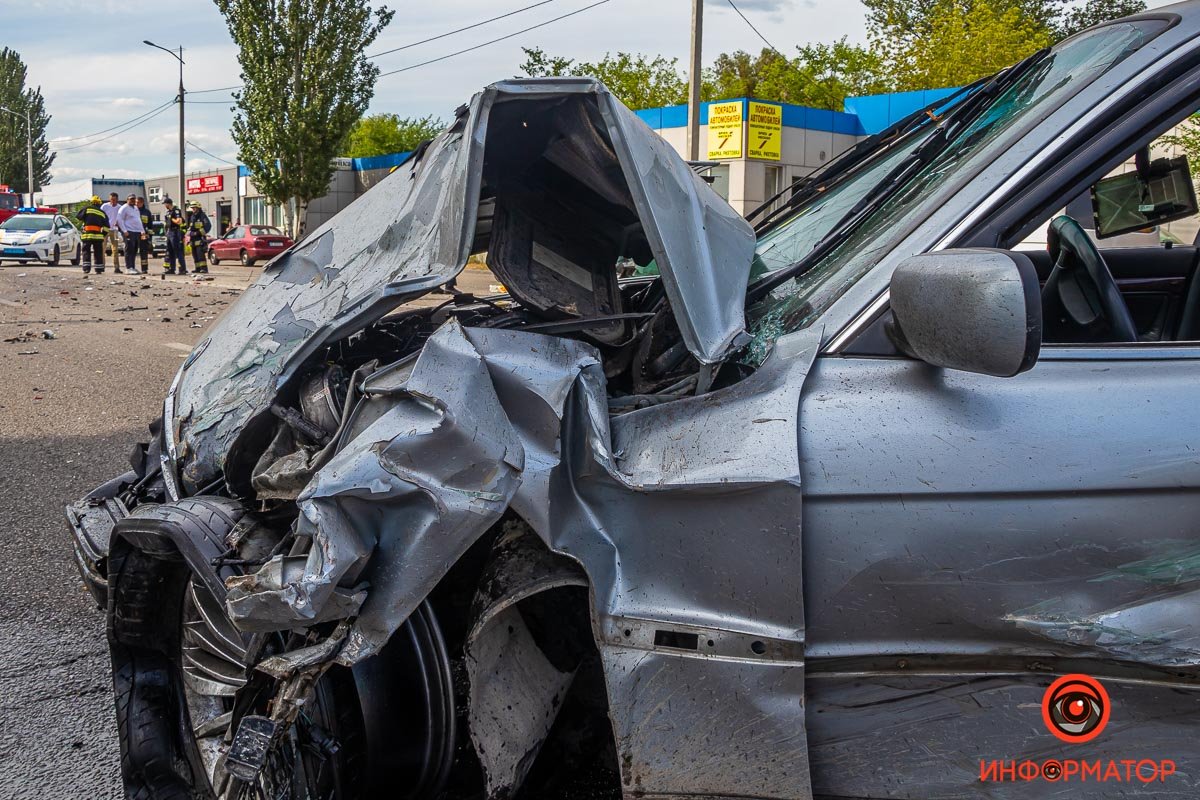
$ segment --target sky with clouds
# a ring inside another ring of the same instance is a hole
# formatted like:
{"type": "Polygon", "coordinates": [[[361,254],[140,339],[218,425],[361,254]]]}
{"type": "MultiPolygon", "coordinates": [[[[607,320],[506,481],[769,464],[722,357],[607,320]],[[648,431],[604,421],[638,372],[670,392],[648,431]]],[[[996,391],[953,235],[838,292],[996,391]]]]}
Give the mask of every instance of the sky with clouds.
{"type": "MultiPolygon", "coordinates": [[[[148,177],[173,173],[178,167],[178,119],[173,103],[127,133],[80,138],[105,130],[169,103],[177,93],[178,63],[167,54],[142,44],[145,38],[171,49],[184,46],[188,146],[187,170],[205,171],[237,158],[228,130],[232,119],[228,92],[199,92],[239,83],[236,51],[220,14],[209,0],[167,0],[131,3],[126,0],[0,0],[0,45],[16,49],[29,67],[28,84],[41,87],[51,119],[49,136],[58,154],[52,170],[56,184],[88,177],[148,177]]],[[[380,78],[370,110],[410,116],[435,115],[445,119],[484,84],[517,74],[524,46],[586,60],[597,59],[608,51],[641,52],[688,59],[691,0],[611,0],[579,14],[453,58],[380,78]]],[[[857,0],[734,0],[770,43],[786,52],[798,44],[848,37],[851,42],[865,41],[864,9],[857,0]]],[[[396,48],[533,4],[537,0],[390,0],[396,16],[369,50],[375,52],[396,48]]],[[[376,59],[385,73],[496,39],[591,4],[596,0],[556,0],[487,25],[376,59]]],[[[763,43],[725,0],[706,0],[704,35],[705,63],[721,52],[742,49],[756,52],[763,43]]]]}

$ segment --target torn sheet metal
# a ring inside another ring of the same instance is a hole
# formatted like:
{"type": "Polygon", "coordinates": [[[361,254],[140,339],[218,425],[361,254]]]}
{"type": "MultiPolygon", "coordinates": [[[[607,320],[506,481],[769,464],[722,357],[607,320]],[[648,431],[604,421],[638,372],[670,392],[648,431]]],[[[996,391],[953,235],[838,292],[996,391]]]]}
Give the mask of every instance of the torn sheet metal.
{"type": "Polygon", "coordinates": [[[427,343],[401,388],[403,395],[388,394],[359,418],[352,442],[331,459],[298,498],[301,514],[296,534],[313,540],[301,575],[289,574],[281,584],[271,571],[282,556],[229,587],[228,607],[235,623],[247,630],[281,629],[329,618],[328,604],[332,598],[343,598],[333,616],[359,615],[342,658],[353,662],[377,652],[429,591],[397,578],[402,570],[435,558],[444,571],[503,513],[517,486],[524,463],[523,447],[505,417],[481,357],[456,321],[443,326],[427,343]],[[351,607],[347,590],[363,580],[371,587],[365,605],[351,607]],[[362,574],[369,560],[372,569],[362,574]]]}
{"type": "MultiPolygon", "coordinates": [[[[655,644],[621,643],[605,660],[627,682],[683,680],[706,683],[732,703],[753,683],[768,728],[789,736],[749,737],[728,747],[732,758],[752,756],[765,767],[756,779],[769,797],[808,797],[807,784],[795,774],[805,752],[802,694],[804,622],[800,526],[798,411],[801,388],[820,341],[820,330],[784,337],[760,370],[734,386],[701,396],[608,419],[604,374],[593,346],[519,330],[464,328],[451,320],[433,335],[415,361],[407,360],[371,376],[346,444],[301,495],[299,532],[313,541],[303,575],[283,585],[230,586],[228,608],[245,629],[289,628],[350,611],[340,602],[358,586],[369,587],[339,660],[349,665],[375,654],[459,558],[511,505],[550,547],[581,562],[592,584],[600,626],[610,619],[628,618],[745,637],[742,652],[709,656],[668,647],[653,659],[643,657],[655,644]],[[789,652],[788,661],[763,679],[760,663],[778,663],[774,652],[789,652]],[[761,553],[774,567],[764,572],[745,552],[761,553]],[[762,654],[755,648],[756,636],[781,642],[762,654]]],[[[696,785],[688,775],[688,749],[682,746],[675,754],[628,765],[645,791],[667,792],[696,785]]],[[[612,704],[618,748],[633,744],[648,721],[636,716],[646,709],[614,694],[612,704]]],[[[700,718],[685,714],[673,721],[683,742],[700,718]]]]}
{"type": "Polygon", "coordinates": [[[575,127],[568,147],[549,148],[537,157],[573,174],[599,196],[613,200],[629,197],[651,253],[661,268],[665,288],[687,347],[702,364],[718,362],[742,338],[744,296],[754,244],[753,230],[653,132],[594,79],[511,80],[492,85],[474,97],[467,112],[425,150],[300,243],[268,264],[260,278],[216,324],[183,368],[173,402],[183,482],[192,491],[215,478],[249,419],[264,412],[291,371],[321,346],[364,327],[400,303],[435,288],[459,273],[471,252],[487,245],[479,218],[487,148],[518,145],[520,123],[495,132],[491,119],[499,107],[552,116],[557,107],[585,103],[591,127],[575,127]]]}

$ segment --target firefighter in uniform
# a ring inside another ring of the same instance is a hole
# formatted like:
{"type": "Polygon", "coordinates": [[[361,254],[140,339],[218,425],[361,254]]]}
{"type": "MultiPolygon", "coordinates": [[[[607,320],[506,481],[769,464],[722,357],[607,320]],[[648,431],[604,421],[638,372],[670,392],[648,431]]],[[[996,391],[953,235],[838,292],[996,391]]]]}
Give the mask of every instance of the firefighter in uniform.
{"type": "Polygon", "coordinates": [[[146,235],[139,242],[140,265],[142,274],[147,274],[149,270],[149,258],[151,253],[153,232],[152,225],[152,215],[143,197],[139,196],[136,200],[137,209],[146,235]]]}
{"type": "Polygon", "coordinates": [[[92,196],[89,204],[80,209],[76,215],[81,224],[82,256],[82,269],[85,274],[92,272],[94,258],[96,275],[105,272],[104,242],[109,230],[108,218],[101,206],[101,199],[97,196],[92,196]]]}
{"type": "Polygon", "coordinates": [[[189,211],[186,222],[186,227],[191,247],[195,273],[203,274],[208,272],[207,261],[207,235],[212,229],[211,222],[203,210],[199,202],[193,200],[189,206],[189,211]]]}
{"type": "Polygon", "coordinates": [[[176,262],[178,262],[178,269],[180,274],[187,274],[186,263],[184,259],[183,242],[183,233],[184,219],[180,210],[174,206],[173,201],[169,197],[162,200],[165,207],[163,218],[167,241],[166,245],[165,268],[165,274],[176,274],[176,262]]]}

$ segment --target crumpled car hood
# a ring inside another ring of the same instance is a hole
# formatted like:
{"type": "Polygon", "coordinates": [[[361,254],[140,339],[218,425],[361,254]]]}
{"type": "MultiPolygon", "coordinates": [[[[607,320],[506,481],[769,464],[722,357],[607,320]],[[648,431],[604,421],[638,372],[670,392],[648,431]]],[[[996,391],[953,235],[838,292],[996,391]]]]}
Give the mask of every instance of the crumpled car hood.
{"type": "MultiPolygon", "coordinates": [[[[489,128],[489,121],[503,104],[522,103],[521,114],[583,97],[590,103],[584,126],[562,143],[578,157],[563,165],[584,182],[601,179],[604,165],[624,180],[620,195],[631,199],[686,346],[701,364],[715,364],[745,340],[743,305],[754,245],[753,229],[661,139],[595,79],[568,78],[506,81],[491,85],[475,96],[464,114],[425,149],[295,247],[269,263],[261,277],[217,323],[184,364],[166,404],[165,417],[174,426],[166,442],[182,467],[182,482],[193,492],[220,475],[230,446],[251,417],[267,410],[277,391],[307,357],[323,346],[366,326],[400,304],[442,285],[460,272],[479,241],[480,196],[487,148],[510,144],[489,128]]],[[[616,190],[611,182],[597,191],[612,196],[616,190]]]]}

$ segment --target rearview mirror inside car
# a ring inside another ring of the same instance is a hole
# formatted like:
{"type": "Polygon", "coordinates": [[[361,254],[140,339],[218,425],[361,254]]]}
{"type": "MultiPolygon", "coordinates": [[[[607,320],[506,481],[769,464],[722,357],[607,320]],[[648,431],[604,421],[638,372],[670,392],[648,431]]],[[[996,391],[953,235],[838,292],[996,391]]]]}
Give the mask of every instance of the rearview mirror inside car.
{"type": "Polygon", "coordinates": [[[1186,155],[1173,158],[1146,159],[1137,170],[1099,180],[1090,190],[1097,238],[1102,239],[1145,229],[1197,214],[1197,199],[1186,155]]]}
{"type": "Polygon", "coordinates": [[[893,317],[886,331],[901,353],[937,366],[1007,378],[1032,368],[1040,351],[1042,325],[1040,293],[1036,271],[1031,260],[1022,253],[987,249],[958,249],[912,256],[899,265],[891,278],[890,303],[893,317]]]}

